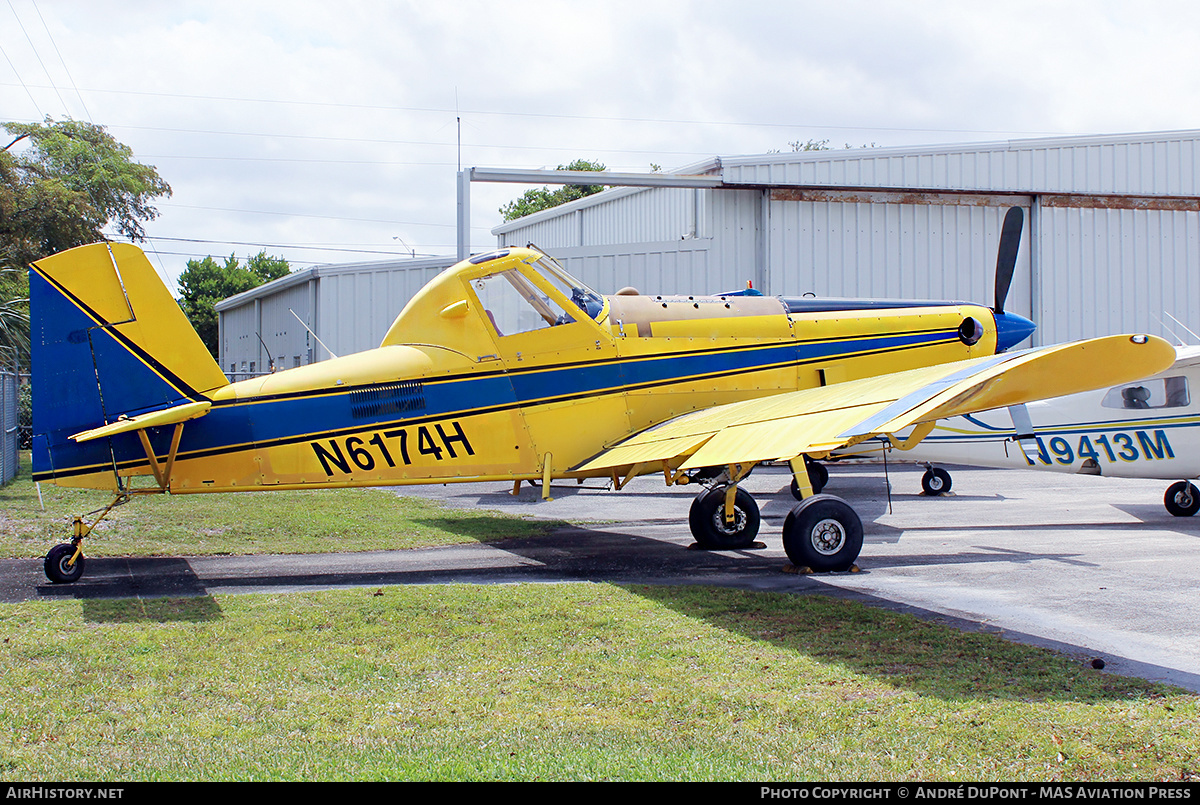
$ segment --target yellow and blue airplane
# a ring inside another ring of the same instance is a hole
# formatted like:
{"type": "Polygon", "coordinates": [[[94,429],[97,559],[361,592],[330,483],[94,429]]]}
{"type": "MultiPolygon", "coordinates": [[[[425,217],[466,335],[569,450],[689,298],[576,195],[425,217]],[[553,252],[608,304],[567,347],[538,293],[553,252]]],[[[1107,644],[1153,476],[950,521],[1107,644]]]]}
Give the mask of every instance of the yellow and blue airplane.
{"type": "Polygon", "coordinates": [[[1175,351],[1159,338],[1125,335],[1019,352],[1006,352],[1034,331],[1031,321],[1003,310],[1021,233],[1020,209],[1013,208],[1002,233],[995,308],[966,303],[770,298],[745,291],[713,296],[600,295],[572,277],[550,257],[534,248],[508,248],[473,257],[442,272],[405,306],[376,349],[235,383],[228,382],[145,257],[133,245],[100,243],[70,250],[36,262],[30,269],[35,481],[112,491],[114,501],[89,522],[77,516],[71,541],[54,546],[45,557],[46,576],[54,582],[75,582],[84,569],[83,541],[113,507],[140,495],[482,481],[540,480],[546,496],[552,479],[609,478],[618,489],[640,474],[661,473],[668,484],[704,483],[688,519],[701,547],[724,549],[753,546],[759,525],[758,504],[738,485],[758,462],[789,461],[802,499],[786,519],[782,541],[791,562],[820,571],[849,569],[862,549],[862,524],[849,503],[815,492],[805,463],[841,447],[913,426],[912,446],[944,417],[1127,382],[1165,369],[1175,351]]]}

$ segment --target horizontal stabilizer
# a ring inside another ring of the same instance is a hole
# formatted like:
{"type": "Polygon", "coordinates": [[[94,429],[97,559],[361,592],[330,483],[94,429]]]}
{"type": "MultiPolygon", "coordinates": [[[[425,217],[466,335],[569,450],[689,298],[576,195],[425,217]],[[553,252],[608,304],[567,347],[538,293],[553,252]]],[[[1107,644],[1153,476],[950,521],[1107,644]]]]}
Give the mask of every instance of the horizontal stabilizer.
{"type": "Polygon", "coordinates": [[[207,401],[189,403],[158,411],[127,418],[120,418],[114,423],[75,434],[70,437],[73,441],[82,442],[148,428],[181,423],[206,415],[213,404],[207,401]]]}

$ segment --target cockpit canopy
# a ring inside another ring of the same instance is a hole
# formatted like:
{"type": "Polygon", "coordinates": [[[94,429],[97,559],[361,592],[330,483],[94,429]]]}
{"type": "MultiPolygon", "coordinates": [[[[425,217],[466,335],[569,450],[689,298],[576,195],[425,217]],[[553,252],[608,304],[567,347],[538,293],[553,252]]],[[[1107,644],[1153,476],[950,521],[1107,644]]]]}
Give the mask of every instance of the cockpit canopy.
{"type": "Polygon", "coordinates": [[[552,258],[535,249],[514,247],[477,255],[444,271],[413,297],[397,317],[380,346],[402,345],[436,347],[458,353],[474,363],[496,353],[495,339],[586,321],[592,329],[606,317],[606,298],[572,276],[552,258]]]}
{"type": "MultiPolygon", "coordinates": [[[[509,335],[574,322],[581,314],[596,321],[604,310],[604,298],[568,273],[549,256],[542,255],[535,260],[523,263],[544,283],[537,283],[519,269],[519,265],[508,262],[498,266],[497,272],[477,277],[471,281],[472,288],[493,325],[501,335],[509,335]],[[545,285],[554,288],[572,303],[565,309],[544,290],[545,285]]],[[[509,254],[505,251],[471,258],[471,263],[480,264],[509,254]]]]}

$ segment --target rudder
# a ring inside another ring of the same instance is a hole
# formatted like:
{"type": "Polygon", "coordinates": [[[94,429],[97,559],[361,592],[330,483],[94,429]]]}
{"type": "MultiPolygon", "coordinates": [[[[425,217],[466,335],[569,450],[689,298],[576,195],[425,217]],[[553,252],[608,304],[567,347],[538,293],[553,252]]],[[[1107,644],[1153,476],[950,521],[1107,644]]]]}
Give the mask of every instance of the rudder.
{"type": "Polygon", "coordinates": [[[30,271],[31,356],[33,375],[33,479],[52,480],[61,484],[116,488],[118,467],[146,460],[135,439],[103,439],[82,443],[72,441],[70,436],[125,418],[205,398],[228,381],[141,250],[132,245],[100,243],[69,250],[35,262],[30,271]]]}

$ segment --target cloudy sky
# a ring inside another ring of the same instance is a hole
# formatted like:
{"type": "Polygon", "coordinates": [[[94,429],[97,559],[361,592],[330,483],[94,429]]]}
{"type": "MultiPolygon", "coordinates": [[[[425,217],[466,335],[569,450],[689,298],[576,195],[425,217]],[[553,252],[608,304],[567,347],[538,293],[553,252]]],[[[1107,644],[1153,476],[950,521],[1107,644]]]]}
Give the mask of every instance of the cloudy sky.
{"type": "MultiPolygon", "coordinates": [[[[0,7],[0,120],[82,119],[105,126],[144,163],[155,165],[174,192],[147,228],[152,261],[172,280],[192,256],[267,253],[285,256],[294,267],[409,255],[454,254],[457,166],[551,168],[580,157],[603,162],[612,170],[672,169],[711,157],[791,150],[788,143],[827,139],[832,147],[888,146],[1199,128],[1200,124],[1200,5],[1189,1],[931,0],[543,1],[401,0],[276,1],[6,0],[0,7]]],[[[472,190],[473,250],[493,247],[499,207],[528,187],[477,183],[472,190]]]]}

